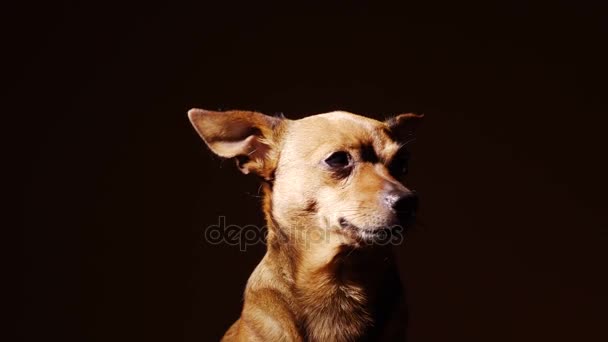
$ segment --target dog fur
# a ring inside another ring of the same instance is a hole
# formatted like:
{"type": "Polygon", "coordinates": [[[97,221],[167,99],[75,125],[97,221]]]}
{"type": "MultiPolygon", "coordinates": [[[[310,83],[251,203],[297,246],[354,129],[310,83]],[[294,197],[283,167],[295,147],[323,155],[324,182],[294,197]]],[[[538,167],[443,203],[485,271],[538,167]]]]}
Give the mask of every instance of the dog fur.
{"type": "Polygon", "coordinates": [[[416,195],[403,184],[403,166],[407,156],[404,146],[411,138],[412,132],[422,115],[402,114],[383,122],[342,111],[314,115],[298,120],[290,120],[247,111],[218,112],[192,108],[188,114],[193,126],[211,150],[222,158],[234,158],[241,172],[259,175],[263,182],[264,199],[263,206],[268,228],[267,253],[250,277],[245,290],[243,310],[240,317],[224,335],[223,341],[394,341],[405,340],[406,313],[401,285],[391,247],[374,243],[378,233],[391,226],[402,226],[411,221],[416,201],[410,200],[405,208],[395,206],[416,195]]]}

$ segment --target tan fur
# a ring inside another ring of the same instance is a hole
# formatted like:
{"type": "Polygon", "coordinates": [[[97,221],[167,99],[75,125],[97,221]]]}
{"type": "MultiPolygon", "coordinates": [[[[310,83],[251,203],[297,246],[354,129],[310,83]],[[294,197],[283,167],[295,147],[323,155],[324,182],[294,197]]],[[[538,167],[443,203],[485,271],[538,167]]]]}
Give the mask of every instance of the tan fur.
{"type": "Polygon", "coordinates": [[[395,224],[395,216],[390,207],[383,204],[382,196],[388,191],[409,192],[402,182],[390,174],[387,167],[407,139],[411,123],[421,117],[413,114],[403,114],[385,123],[346,112],[332,112],[293,121],[252,112],[232,111],[222,113],[194,109],[189,112],[190,120],[212,151],[226,158],[236,158],[243,173],[253,172],[264,179],[264,210],[268,225],[268,252],[249,278],[245,292],[245,300],[241,316],[225,334],[223,341],[350,341],[403,340],[404,312],[400,283],[390,246],[365,245],[357,230],[343,229],[338,223],[339,218],[345,218],[356,227],[373,230],[377,227],[395,224]],[[348,177],[338,177],[322,163],[334,151],[348,151],[352,156],[354,165],[348,177]],[[365,152],[373,155],[372,161],[363,158],[365,152]]]}

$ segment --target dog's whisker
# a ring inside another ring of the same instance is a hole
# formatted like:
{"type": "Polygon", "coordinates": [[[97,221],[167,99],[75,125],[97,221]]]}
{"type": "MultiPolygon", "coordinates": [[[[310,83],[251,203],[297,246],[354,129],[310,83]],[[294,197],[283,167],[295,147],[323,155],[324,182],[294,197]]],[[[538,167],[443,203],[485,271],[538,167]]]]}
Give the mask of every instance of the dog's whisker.
{"type": "Polygon", "coordinates": [[[412,138],[408,140],[403,143],[402,142],[402,147],[404,147],[411,143],[412,141],[413,143],[416,139],[416,137],[412,137],[412,138]]]}

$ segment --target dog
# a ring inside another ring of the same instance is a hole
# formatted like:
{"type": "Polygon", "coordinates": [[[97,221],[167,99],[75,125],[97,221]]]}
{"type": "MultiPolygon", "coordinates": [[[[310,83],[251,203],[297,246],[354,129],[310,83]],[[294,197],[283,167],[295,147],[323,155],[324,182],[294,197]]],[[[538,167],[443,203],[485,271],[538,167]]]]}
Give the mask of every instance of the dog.
{"type": "Polygon", "coordinates": [[[404,341],[407,314],[401,283],[391,246],[398,243],[404,227],[411,225],[417,206],[417,194],[404,185],[403,178],[407,171],[408,152],[405,148],[422,116],[410,113],[395,116],[383,122],[344,111],[336,111],[293,120],[256,112],[235,110],[222,112],[192,108],[188,113],[189,119],[210,150],[222,158],[234,159],[240,172],[259,176],[263,185],[263,207],[267,224],[267,252],[247,282],[241,316],[226,332],[221,341],[404,341]]]}

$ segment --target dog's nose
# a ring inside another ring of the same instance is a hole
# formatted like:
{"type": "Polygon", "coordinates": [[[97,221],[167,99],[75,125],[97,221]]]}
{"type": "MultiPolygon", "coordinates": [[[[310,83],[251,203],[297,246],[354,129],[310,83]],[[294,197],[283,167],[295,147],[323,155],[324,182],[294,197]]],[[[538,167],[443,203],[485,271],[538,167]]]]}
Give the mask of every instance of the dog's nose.
{"type": "Polygon", "coordinates": [[[418,196],[415,191],[411,191],[397,198],[392,204],[392,209],[396,212],[398,216],[401,221],[406,221],[412,218],[418,206],[418,196]]]}

